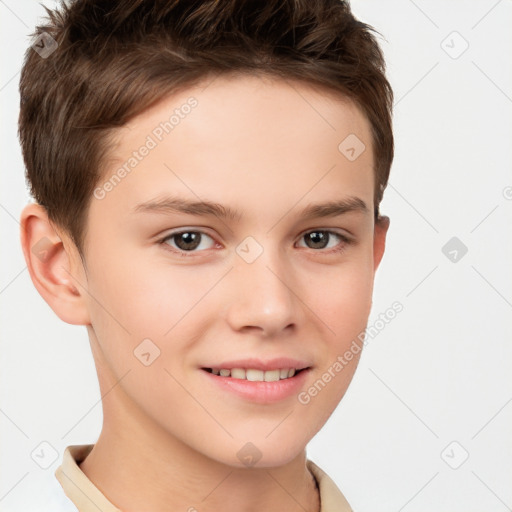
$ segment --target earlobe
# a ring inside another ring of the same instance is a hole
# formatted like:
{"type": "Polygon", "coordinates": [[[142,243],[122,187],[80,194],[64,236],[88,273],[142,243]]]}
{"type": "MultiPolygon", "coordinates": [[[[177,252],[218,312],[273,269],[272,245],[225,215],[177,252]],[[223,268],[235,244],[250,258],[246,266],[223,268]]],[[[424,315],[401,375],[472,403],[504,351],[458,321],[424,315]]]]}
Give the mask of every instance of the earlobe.
{"type": "Polygon", "coordinates": [[[386,236],[389,228],[390,222],[390,218],[386,216],[379,215],[375,222],[374,235],[374,273],[375,273],[381,262],[385,249],[386,236]]]}
{"type": "Polygon", "coordinates": [[[90,323],[84,292],[76,283],[77,279],[73,274],[78,273],[81,263],[76,250],[72,251],[73,245],[68,240],[65,245],[62,238],[49,220],[45,209],[39,204],[28,204],[22,211],[20,222],[21,232],[20,230],[21,243],[26,263],[33,283],[39,293],[57,315],[65,322],[76,325],[86,325],[90,323]]]}

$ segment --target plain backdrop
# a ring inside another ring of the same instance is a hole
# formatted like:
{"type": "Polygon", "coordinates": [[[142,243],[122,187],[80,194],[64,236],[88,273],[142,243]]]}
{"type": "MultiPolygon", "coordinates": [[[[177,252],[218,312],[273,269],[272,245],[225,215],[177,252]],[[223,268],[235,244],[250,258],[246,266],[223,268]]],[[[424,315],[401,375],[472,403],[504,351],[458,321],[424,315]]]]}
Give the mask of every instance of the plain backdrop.
{"type": "MultiPolygon", "coordinates": [[[[392,217],[386,254],[377,275],[371,324],[397,300],[404,309],[368,342],[352,384],[337,410],[308,447],[308,455],[334,479],[356,511],[500,512],[512,509],[512,320],[512,58],[512,1],[398,0],[352,0],[354,15],[378,29],[395,95],[394,120],[396,155],[381,212],[392,217]]],[[[24,184],[24,168],[16,132],[19,102],[18,83],[23,54],[29,43],[29,35],[44,10],[32,0],[1,0],[0,5],[1,50],[0,77],[1,130],[0,209],[0,440],[0,510],[9,511],[37,487],[37,482],[57,468],[66,445],[94,443],[100,431],[102,416],[99,390],[85,328],[68,325],[60,321],[34,289],[28,274],[19,243],[19,213],[29,197],[24,184]],[[56,460],[43,470],[31,455],[44,441],[56,449],[56,460]]]]}

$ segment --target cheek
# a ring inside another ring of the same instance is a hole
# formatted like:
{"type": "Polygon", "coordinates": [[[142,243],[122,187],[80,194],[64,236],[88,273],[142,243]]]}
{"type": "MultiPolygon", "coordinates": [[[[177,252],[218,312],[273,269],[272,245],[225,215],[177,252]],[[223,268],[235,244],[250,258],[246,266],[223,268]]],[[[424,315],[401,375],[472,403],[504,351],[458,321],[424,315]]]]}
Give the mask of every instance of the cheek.
{"type": "Polygon", "coordinates": [[[98,312],[99,316],[109,316],[134,336],[145,337],[152,335],[160,337],[177,321],[185,305],[191,301],[194,296],[195,283],[188,281],[176,271],[171,275],[170,271],[157,264],[151,264],[132,254],[124,256],[113,254],[97,260],[98,262],[92,270],[89,281],[89,290],[93,299],[91,306],[98,312]],[[94,302],[100,302],[103,308],[98,308],[94,302]]]}
{"type": "Polygon", "coordinates": [[[91,268],[88,281],[92,327],[105,355],[118,375],[135,366],[141,366],[133,355],[140,345],[159,354],[158,363],[171,367],[176,360],[183,361],[187,360],[187,352],[194,343],[200,330],[197,312],[203,311],[202,317],[206,317],[204,306],[210,302],[202,300],[209,290],[219,278],[218,272],[213,270],[192,272],[189,268],[176,266],[172,268],[159,260],[150,265],[135,255],[123,258],[114,254],[93,260],[101,263],[91,268]]]}
{"type": "Polygon", "coordinates": [[[350,342],[353,336],[357,336],[361,330],[365,328],[372,304],[373,282],[373,272],[369,257],[361,255],[361,258],[351,264],[343,265],[324,273],[321,280],[321,293],[317,295],[317,305],[315,311],[319,312],[319,316],[331,330],[331,338],[338,347],[350,342]]]}
{"type": "Polygon", "coordinates": [[[315,373],[306,387],[298,398],[299,406],[304,419],[304,423],[312,426],[312,436],[319,430],[335,409],[345,394],[355,373],[363,348],[362,341],[372,303],[373,273],[371,265],[362,264],[360,259],[358,263],[342,266],[332,272],[324,273],[321,280],[323,293],[316,295],[316,303],[313,309],[320,319],[317,325],[322,325],[325,335],[323,339],[322,349],[317,351],[318,365],[315,373]]]}

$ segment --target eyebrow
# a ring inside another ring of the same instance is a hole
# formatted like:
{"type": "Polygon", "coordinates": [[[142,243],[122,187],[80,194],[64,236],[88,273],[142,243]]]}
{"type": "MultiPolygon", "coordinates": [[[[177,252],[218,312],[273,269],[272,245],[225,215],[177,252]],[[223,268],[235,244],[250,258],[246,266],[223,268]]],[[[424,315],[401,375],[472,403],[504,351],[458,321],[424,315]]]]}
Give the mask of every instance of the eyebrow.
{"type": "MultiPolygon", "coordinates": [[[[181,198],[171,197],[166,197],[161,199],[153,200],[139,204],[134,209],[134,213],[159,213],[163,214],[180,213],[195,215],[204,215],[237,221],[243,217],[242,212],[227,206],[214,202],[205,200],[197,201],[192,201],[181,198]]],[[[356,212],[369,213],[369,209],[364,201],[358,197],[350,196],[346,198],[317,204],[310,204],[299,212],[299,216],[306,220],[318,218],[334,217],[351,212],[356,212]]]]}

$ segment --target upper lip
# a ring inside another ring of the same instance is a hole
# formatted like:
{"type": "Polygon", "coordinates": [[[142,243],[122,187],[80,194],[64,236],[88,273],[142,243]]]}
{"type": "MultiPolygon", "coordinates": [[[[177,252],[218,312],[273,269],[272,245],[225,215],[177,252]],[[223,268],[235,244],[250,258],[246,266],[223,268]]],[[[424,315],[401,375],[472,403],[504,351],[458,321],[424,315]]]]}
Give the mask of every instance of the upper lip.
{"type": "Polygon", "coordinates": [[[281,357],[264,361],[259,359],[251,358],[226,361],[208,366],[203,366],[203,368],[228,369],[238,368],[247,369],[255,369],[264,371],[287,368],[294,368],[297,370],[308,368],[310,365],[306,362],[295,359],[285,357],[281,357]]]}

